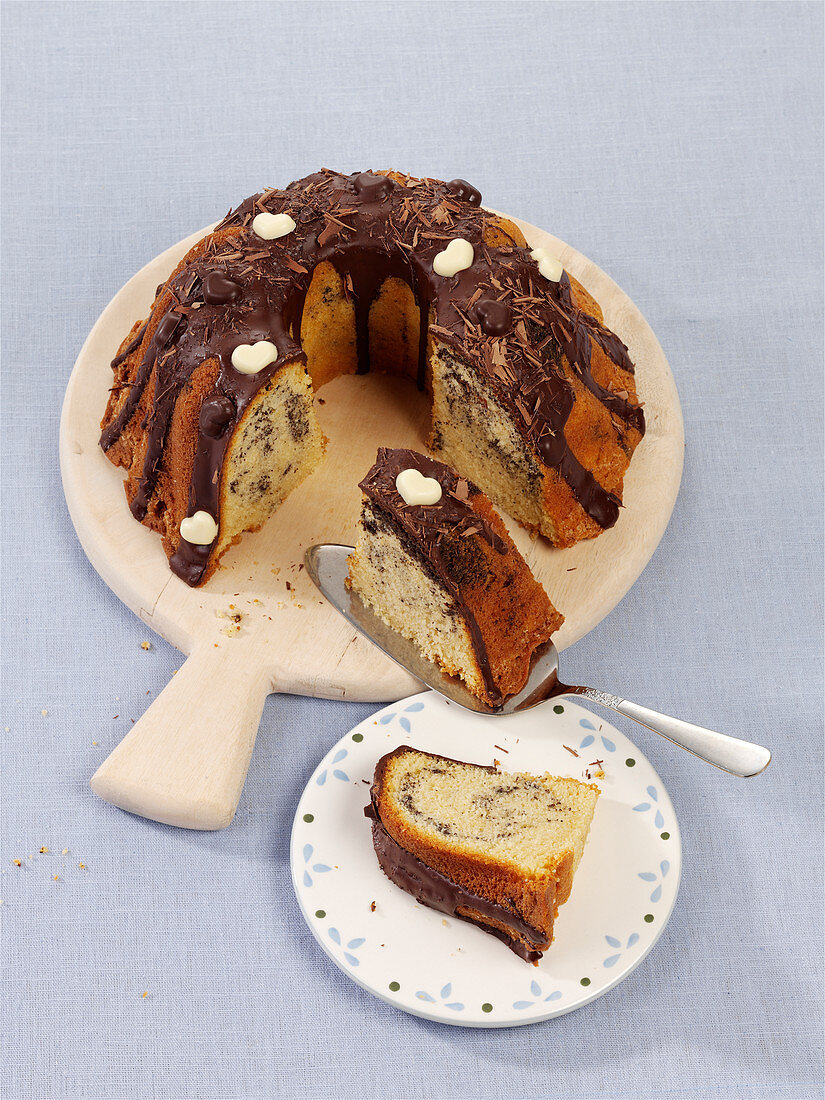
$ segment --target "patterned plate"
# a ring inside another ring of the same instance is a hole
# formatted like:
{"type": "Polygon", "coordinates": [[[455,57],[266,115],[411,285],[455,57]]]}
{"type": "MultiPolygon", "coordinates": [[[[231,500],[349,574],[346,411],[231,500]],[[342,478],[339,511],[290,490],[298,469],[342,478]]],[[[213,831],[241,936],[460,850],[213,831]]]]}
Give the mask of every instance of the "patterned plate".
{"type": "Polygon", "coordinates": [[[302,794],[294,820],[290,854],[295,891],[305,919],[322,948],[349,977],[375,995],[412,1014],[454,1025],[500,1027],[537,1022],[566,1013],[602,995],[628,975],[657,943],[675,904],[681,871],[681,841],[674,809],[659,777],[639,750],[619,731],[595,715],[567,701],[498,720],[465,712],[430,691],[386,707],[348,733],[325,755],[302,794]],[[553,944],[536,968],[524,962],[493,937],[460,920],[430,910],[393,885],[381,872],[372,848],[370,824],[363,814],[376,761],[401,743],[484,765],[497,760],[505,771],[549,772],[584,779],[601,767],[605,778],[594,778],[603,791],[569,901],[559,910],[553,944]]]}

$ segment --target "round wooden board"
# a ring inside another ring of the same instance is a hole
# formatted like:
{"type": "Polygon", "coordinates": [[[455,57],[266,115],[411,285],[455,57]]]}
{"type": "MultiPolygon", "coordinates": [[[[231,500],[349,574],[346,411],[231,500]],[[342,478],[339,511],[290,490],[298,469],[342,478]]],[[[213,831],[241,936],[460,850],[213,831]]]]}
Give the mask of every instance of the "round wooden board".
{"type": "MultiPolygon", "coordinates": [[[[376,375],[339,377],[315,397],[320,423],[330,442],[325,461],[289,498],[260,532],[248,535],[224,557],[220,570],[202,589],[191,589],[171,573],[158,536],[133,520],[124,499],[122,471],[110,465],[99,446],[99,425],[112,377],[109,363],[134,320],[147,316],[156,287],[191,246],[208,230],[201,230],[165,251],[130,279],[102,313],[81,349],[67,388],[60,426],[61,471],[68,507],[83,548],[100,576],[145,623],[183,652],[217,647],[233,666],[253,670],[274,691],[367,701],[395,700],[417,690],[419,684],[362,638],[320,597],[302,567],[304,549],[317,542],[352,543],[361,501],[357,483],[372,463],[379,445],[423,447],[428,431],[428,399],[410,383],[376,375]],[[231,614],[241,613],[238,632],[227,637],[231,614]]],[[[657,338],[630,298],[596,265],[557,238],[514,218],[531,244],[547,246],[602,305],[606,324],[623,338],[636,365],[638,391],[645,408],[647,431],[632,460],[625,482],[623,510],[615,527],[594,539],[560,551],[508,520],[508,526],[522,554],[566,619],[555,641],[562,650],[594,628],[624,596],[644,568],[666,529],[680,485],[684,445],[682,417],[674,380],[657,338]]]]}

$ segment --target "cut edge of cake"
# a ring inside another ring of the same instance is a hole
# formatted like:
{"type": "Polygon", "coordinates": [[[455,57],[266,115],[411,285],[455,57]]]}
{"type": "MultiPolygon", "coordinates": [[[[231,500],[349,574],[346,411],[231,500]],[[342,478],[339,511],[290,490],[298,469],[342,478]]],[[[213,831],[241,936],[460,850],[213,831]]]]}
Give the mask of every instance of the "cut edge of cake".
{"type": "Polygon", "coordinates": [[[522,688],[527,680],[534,655],[552,636],[564,620],[524,561],[485,493],[444,463],[405,448],[380,448],[374,465],[360,484],[364,497],[356,547],[349,559],[349,586],[391,628],[415,644],[424,656],[441,666],[446,674],[462,678],[470,692],[495,707],[522,688]],[[440,486],[441,498],[429,504],[408,503],[396,484],[405,471],[413,471],[440,486]]]}

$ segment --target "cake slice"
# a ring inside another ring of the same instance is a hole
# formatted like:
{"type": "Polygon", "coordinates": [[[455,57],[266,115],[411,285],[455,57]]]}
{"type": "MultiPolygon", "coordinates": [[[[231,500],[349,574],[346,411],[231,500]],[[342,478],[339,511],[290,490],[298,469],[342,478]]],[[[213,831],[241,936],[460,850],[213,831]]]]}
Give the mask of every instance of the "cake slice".
{"type": "Polygon", "coordinates": [[[376,767],[367,815],[373,819],[373,842],[380,866],[391,881],[429,907],[473,923],[500,939],[523,959],[536,963],[552,942],[554,919],[560,905],[568,899],[589,831],[600,789],[570,778],[501,773],[494,768],[457,761],[403,745],[380,759],[376,767]]]}
{"type": "Polygon", "coordinates": [[[446,465],[409,449],[381,449],[375,464],[360,484],[364,497],[356,548],[349,560],[349,585],[387,625],[416,644],[426,657],[437,662],[449,675],[460,676],[472,693],[494,706],[525,686],[534,652],[548,641],[564,620],[529,570],[487,497],[471,482],[446,465]]]}

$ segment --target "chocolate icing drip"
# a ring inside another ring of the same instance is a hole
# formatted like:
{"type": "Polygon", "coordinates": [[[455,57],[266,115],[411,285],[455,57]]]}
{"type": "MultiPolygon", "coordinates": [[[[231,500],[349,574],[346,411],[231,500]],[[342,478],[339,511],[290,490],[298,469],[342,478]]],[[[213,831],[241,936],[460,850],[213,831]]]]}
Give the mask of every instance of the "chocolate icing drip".
{"type": "Polygon", "coordinates": [[[372,819],[372,838],[379,865],[390,880],[421,903],[449,916],[464,920],[497,937],[525,961],[537,963],[548,945],[546,937],[512,912],[497,904],[470,892],[440,873],[429,867],[393,839],[382,823],[375,803],[371,802],[365,809],[365,816],[372,819]],[[512,936],[501,930],[475,920],[459,909],[470,909],[511,928],[516,935],[512,936]]]}
{"type": "Polygon", "coordinates": [[[466,623],[473,641],[479,668],[491,703],[496,706],[504,699],[494,679],[484,638],[476,620],[462,598],[460,586],[451,567],[449,550],[451,540],[477,535],[485,540],[496,553],[503,555],[510,553],[507,544],[484,517],[473,508],[472,500],[480,493],[476,486],[446,465],[412,450],[379,448],[375,464],[358,486],[372,503],[390,515],[395,523],[412,538],[412,543],[449,592],[466,623]],[[401,471],[410,468],[418,469],[424,476],[436,479],[442,487],[442,498],[435,505],[411,505],[406,503],[396,488],[396,478],[401,471]]]}
{"type": "Polygon", "coordinates": [[[113,369],[118,366],[128,358],[140,345],[148,327],[149,322],[147,320],[140,328],[133,340],[112,360],[111,365],[113,369]]]}
{"type": "MultiPolygon", "coordinates": [[[[424,386],[428,334],[432,334],[479,368],[525,438],[546,465],[556,469],[587,513],[603,527],[614,524],[620,502],[572,457],[563,430],[573,404],[573,392],[558,359],[562,350],[578,378],[625,426],[644,430],[644,414],[621,393],[608,393],[591,378],[590,357],[594,341],[621,369],[633,372],[626,348],[612,332],[574,306],[566,276],[557,284],[543,280],[527,250],[509,242],[493,246],[485,243],[485,231],[498,224],[495,217],[480,208],[481,194],[465,181],[408,180],[399,183],[376,173],[341,174],[324,169],[285,188],[253,195],[230,213],[158,292],[152,317],[174,312],[187,320],[170,334],[147,325],[113,363],[115,367],[140,350],[142,356],[127,399],[101,435],[101,447],[109,451],[131,420],[151,383],[146,460],[133,503],[133,513],[142,519],[150,506],[177,397],[198,367],[210,362],[219,364],[213,392],[233,402],[237,422],[252,398],[289,361],[306,362],[299,344],[303,304],[317,263],[329,260],[339,272],[354,303],[359,370],[369,370],[369,310],[386,278],[398,277],[410,286],[421,308],[418,385],[424,386]],[[238,344],[272,340],[279,359],[256,375],[242,375],[231,367],[231,353],[238,344]],[[451,279],[433,273],[433,258],[458,236],[473,244],[474,264],[451,279]],[[260,239],[250,225],[257,212],[287,213],[297,222],[294,232],[271,241],[260,239]],[[511,326],[496,336],[483,327],[472,307],[484,298],[511,311],[511,326]]],[[[222,467],[230,430],[216,440],[201,430],[190,492],[190,514],[201,508],[217,518],[222,467]]],[[[192,585],[203,577],[202,553],[182,540],[171,566],[192,585]]]]}

